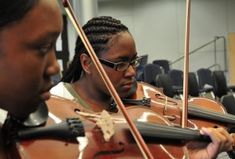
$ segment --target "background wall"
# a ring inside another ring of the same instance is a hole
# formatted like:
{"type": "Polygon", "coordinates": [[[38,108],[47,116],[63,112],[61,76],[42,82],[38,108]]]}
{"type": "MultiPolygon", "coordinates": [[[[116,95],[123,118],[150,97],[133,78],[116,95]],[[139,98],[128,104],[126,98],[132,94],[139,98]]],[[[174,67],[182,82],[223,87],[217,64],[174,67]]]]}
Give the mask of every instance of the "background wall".
{"type": "MultiPolygon", "coordinates": [[[[136,41],[138,51],[140,55],[147,54],[149,55],[149,63],[156,59],[166,59],[173,61],[180,57],[184,54],[184,41],[185,19],[185,0],[98,0],[98,15],[110,15],[121,20],[128,26],[136,41]]],[[[223,36],[227,39],[228,32],[235,32],[235,0],[192,0],[191,9],[191,26],[190,49],[191,51],[211,41],[213,41],[216,36],[223,36]]],[[[224,43],[223,39],[219,39],[216,43],[217,52],[215,57],[214,50],[214,44],[209,45],[190,56],[190,71],[194,71],[202,67],[208,67],[216,63],[220,65],[221,69],[225,69],[225,64],[224,47],[224,43]]],[[[183,60],[182,60],[172,65],[172,68],[183,69],[183,60]]],[[[213,68],[218,70],[218,67],[213,68]]]]}
{"type": "MultiPolygon", "coordinates": [[[[185,0],[89,0],[92,4],[84,6],[83,2],[88,0],[73,0],[73,5],[82,24],[85,24],[84,15],[86,13],[81,13],[81,7],[88,12],[94,13],[93,8],[97,5],[96,15],[109,15],[119,19],[128,26],[136,41],[138,51],[140,55],[149,54],[149,63],[156,59],[166,59],[172,62],[184,55],[184,41],[185,19],[185,0]]],[[[227,36],[229,32],[235,32],[235,0],[191,0],[191,25],[190,52],[201,46],[209,42],[213,42],[216,37],[225,37],[227,43],[227,36]]],[[[222,38],[216,41],[216,55],[214,52],[214,42],[198,51],[190,56],[190,71],[195,71],[200,68],[204,67],[206,68],[216,64],[220,66],[222,70],[226,70],[227,62],[227,44],[224,53],[224,42],[222,38]]],[[[70,59],[72,59],[74,52],[74,46],[77,35],[69,21],[68,31],[69,33],[69,41],[70,59]]],[[[172,68],[183,69],[183,60],[171,65],[172,68]]],[[[219,69],[219,67],[214,67],[211,69],[219,69]]]]}

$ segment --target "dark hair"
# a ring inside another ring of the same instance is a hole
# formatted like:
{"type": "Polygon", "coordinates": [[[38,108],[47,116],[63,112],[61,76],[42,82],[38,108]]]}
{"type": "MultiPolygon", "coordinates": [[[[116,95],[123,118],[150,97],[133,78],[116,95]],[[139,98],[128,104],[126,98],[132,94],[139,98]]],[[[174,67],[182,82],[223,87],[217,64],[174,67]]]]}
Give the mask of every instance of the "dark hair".
{"type": "Polygon", "coordinates": [[[0,0],[0,29],[6,26],[23,18],[26,13],[28,13],[28,11],[32,9],[39,0],[0,0]]]}
{"type": "MultiPolygon", "coordinates": [[[[104,51],[108,49],[108,45],[107,45],[110,39],[115,35],[121,32],[125,32],[125,31],[129,32],[127,27],[121,23],[121,21],[108,16],[99,16],[101,17],[96,17],[88,21],[83,27],[83,29],[94,50],[98,57],[102,51],[104,51]]],[[[82,67],[80,61],[80,56],[82,53],[86,53],[87,55],[87,51],[81,40],[82,39],[78,36],[76,43],[75,54],[72,62],[68,69],[65,73],[62,79],[62,81],[67,82],[72,82],[76,81],[80,78],[82,71],[82,67]]]]}

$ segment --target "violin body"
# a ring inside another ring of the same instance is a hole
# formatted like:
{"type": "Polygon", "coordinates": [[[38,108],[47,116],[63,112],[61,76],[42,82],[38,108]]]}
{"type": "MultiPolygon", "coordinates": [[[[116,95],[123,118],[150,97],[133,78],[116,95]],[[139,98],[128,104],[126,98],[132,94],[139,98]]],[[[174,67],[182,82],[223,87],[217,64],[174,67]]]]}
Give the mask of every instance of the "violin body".
{"type": "MultiPolygon", "coordinates": [[[[79,153],[77,143],[72,142],[68,141],[58,140],[47,138],[49,139],[41,139],[39,136],[39,139],[26,140],[20,141],[16,141],[14,146],[11,146],[15,149],[13,150],[15,151],[11,150],[9,159],[10,158],[15,159],[43,159],[41,158],[48,159],[56,158],[59,159],[68,159],[77,158],[77,157],[79,153]]],[[[73,112],[73,105],[69,104],[63,106],[64,103],[60,103],[59,105],[55,106],[55,116],[51,117],[50,114],[45,127],[58,123],[56,122],[60,122],[63,120],[67,117],[75,117],[75,115],[73,112]]],[[[48,106],[50,106],[50,101],[49,104],[47,102],[48,106]]],[[[49,107],[49,110],[53,108],[49,107]]]]}
{"type": "MultiPolygon", "coordinates": [[[[181,117],[180,101],[165,96],[161,90],[149,84],[142,82],[137,82],[137,85],[135,93],[130,97],[131,99],[135,100],[144,100],[142,99],[147,98],[151,99],[148,104],[142,105],[148,107],[155,112],[160,114],[169,120],[173,125],[178,126],[180,127],[181,117]]],[[[197,129],[197,126],[190,120],[188,120],[188,127],[197,129]]],[[[131,105],[128,99],[124,101],[125,105],[127,106],[131,105]]]]}
{"type": "MultiPolygon", "coordinates": [[[[227,113],[223,105],[218,102],[211,99],[203,98],[199,97],[189,98],[188,105],[188,120],[187,127],[191,128],[198,129],[202,127],[222,127],[226,129],[230,134],[235,132],[234,124],[235,126],[235,116],[227,113]]],[[[142,82],[137,83],[136,91],[130,98],[138,100],[142,100],[144,98],[151,98],[151,102],[145,105],[155,112],[159,113],[170,121],[171,121],[173,125],[178,125],[179,127],[181,123],[182,105],[182,101],[178,100],[168,97],[163,94],[162,90],[146,83],[142,82]]],[[[235,158],[235,151],[231,151],[227,153],[231,158],[235,158]]]]}
{"type": "MultiPolygon", "coordinates": [[[[228,118],[232,118],[232,116],[227,117],[228,114],[226,112],[224,107],[219,103],[210,99],[205,98],[201,98],[197,97],[199,98],[193,98],[189,99],[189,110],[188,127],[192,128],[209,127],[225,127],[229,124],[227,122],[223,123],[224,118],[228,118]],[[219,117],[214,117],[215,112],[219,114],[217,115],[222,118],[221,121],[219,117]],[[208,113],[204,115],[200,115],[203,113],[208,113]]],[[[136,92],[137,93],[133,94],[131,98],[136,99],[142,99],[143,97],[147,98],[151,98],[151,102],[148,106],[152,110],[162,115],[172,122],[173,123],[180,126],[181,117],[182,109],[182,101],[178,100],[168,97],[163,94],[161,90],[151,85],[147,84],[143,82],[138,82],[136,92]]],[[[230,120],[229,119],[226,120],[228,121],[230,120]]],[[[231,122],[233,123],[233,121],[230,121],[231,122]]]]}
{"type": "MultiPolygon", "coordinates": [[[[98,158],[106,159],[117,158],[143,158],[142,154],[134,140],[125,122],[115,124],[115,134],[108,142],[104,140],[103,133],[94,121],[85,119],[87,118],[76,113],[78,111],[91,113],[75,102],[58,96],[52,96],[50,100],[47,101],[47,105],[50,111],[48,120],[46,126],[52,125],[68,118],[80,118],[84,126],[85,136],[80,136],[78,142],[73,142],[61,140],[50,139],[36,139],[20,141],[16,141],[16,145],[15,153],[11,153],[11,158],[17,158],[21,159],[28,158],[38,159],[45,158],[70,159],[79,158],[83,159],[98,158]]],[[[140,82],[137,86],[137,92],[131,97],[134,99],[140,99],[144,97],[151,97],[151,102],[149,108],[145,107],[141,105],[135,106],[131,104],[124,104],[127,108],[128,113],[132,118],[132,120],[140,120],[149,123],[156,123],[164,125],[171,125],[169,126],[179,125],[181,109],[179,101],[165,97],[163,93],[153,86],[140,82]],[[168,98],[167,101],[163,99],[168,98]]],[[[166,142],[162,140],[152,140],[151,138],[146,140],[147,145],[154,157],[166,158],[184,158],[185,156],[183,148],[185,144],[180,142],[178,143],[166,142]]],[[[205,126],[205,123],[211,126],[219,125],[217,123],[194,117],[188,121],[189,127],[197,129],[198,127],[205,126]]],[[[201,99],[195,98],[190,100],[190,102],[196,105],[202,105],[201,99]]],[[[211,107],[210,110],[217,106],[215,101],[214,106],[210,100],[206,100],[203,104],[211,107]]],[[[223,109],[219,110],[223,112],[223,109]]]]}
{"type": "MultiPolygon", "coordinates": [[[[143,158],[142,153],[141,153],[130,132],[126,122],[115,124],[115,133],[113,137],[107,142],[105,141],[102,133],[99,127],[92,121],[88,120],[84,117],[77,114],[76,111],[85,111],[79,104],[69,100],[56,96],[52,96],[50,100],[46,101],[50,112],[49,114],[49,118],[46,125],[47,126],[57,123],[69,117],[80,118],[83,123],[85,132],[85,136],[81,136],[77,143],[67,141],[50,139],[32,139],[21,141],[17,141],[15,147],[15,152],[11,154],[9,158],[20,159],[42,159],[40,158],[49,159],[55,158],[58,159],[73,159],[77,158],[82,159],[87,159],[100,158],[104,159],[123,158],[143,158]]],[[[147,140],[147,145],[154,157],[158,158],[158,156],[165,159],[169,158],[183,158],[185,157],[183,149],[184,144],[182,143],[173,144],[171,143],[166,144],[162,141],[152,140],[147,140]]],[[[147,112],[148,110],[147,108],[134,109],[134,107],[130,107],[128,111],[131,115],[136,118],[132,120],[138,119],[142,117],[149,122],[155,122],[167,125],[170,123],[160,116],[151,111],[144,115],[143,112],[147,112]]]]}

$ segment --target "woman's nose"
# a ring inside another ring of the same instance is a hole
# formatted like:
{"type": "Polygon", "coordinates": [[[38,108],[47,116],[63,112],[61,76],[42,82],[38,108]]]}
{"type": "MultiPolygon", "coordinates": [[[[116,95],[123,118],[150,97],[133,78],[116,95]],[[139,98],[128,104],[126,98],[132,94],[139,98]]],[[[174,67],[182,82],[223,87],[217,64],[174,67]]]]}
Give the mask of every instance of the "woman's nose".
{"type": "Polygon", "coordinates": [[[136,68],[131,65],[130,65],[126,71],[125,74],[125,76],[129,76],[133,77],[136,76],[136,68]]]}
{"type": "Polygon", "coordinates": [[[48,55],[48,63],[47,72],[46,70],[47,75],[52,76],[59,73],[60,69],[60,67],[58,63],[56,58],[55,53],[52,53],[48,55]]]}

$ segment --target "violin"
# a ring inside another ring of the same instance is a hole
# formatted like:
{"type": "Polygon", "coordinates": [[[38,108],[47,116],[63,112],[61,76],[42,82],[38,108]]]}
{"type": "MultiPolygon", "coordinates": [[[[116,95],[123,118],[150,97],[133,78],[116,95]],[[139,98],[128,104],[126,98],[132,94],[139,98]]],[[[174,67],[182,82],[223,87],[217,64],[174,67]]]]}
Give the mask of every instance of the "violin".
{"type": "MultiPolygon", "coordinates": [[[[47,105],[49,110],[49,117],[45,127],[53,125],[66,119],[67,117],[72,118],[79,118],[83,126],[79,125],[79,130],[83,132],[77,133],[77,141],[73,142],[60,139],[55,139],[53,135],[49,136],[44,136],[37,132],[37,130],[34,130],[29,137],[18,138],[15,145],[16,150],[11,152],[9,158],[19,159],[32,158],[36,159],[45,158],[45,153],[47,158],[68,159],[81,158],[85,159],[96,158],[134,158],[143,158],[141,152],[131,134],[125,119],[119,114],[111,114],[111,118],[115,126],[115,132],[108,142],[103,136],[104,133],[96,124],[99,115],[89,112],[75,102],[58,96],[52,96],[50,100],[47,101],[47,105]]],[[[129,116],[135,117],[131,119],[134,120],[137,127],[141,134],[144,138],[152,154],[157,157],[160,156],[164,158],[184,158],[186,154],[182,148],[188,140],[204,140],[206,143],[210,141],[209,137],[201,136],[197,130],[188,129],[184,129],[177,127],[173,127],[170,122],[160,115],[154,112],[148,108],[136,106],[131,106],[127,108],[129,116]]],[[[55,134],[61,132],[56,129],[55,128],[55,134]]]]}
{"type": "MultiPolygon", "coordinates": [[[[122,101],[126,104],[130,103],[133,104],[137,104],[149,107],[154,111],[159,113],[168,118],[168,119],[176,124],[180,124],[177,118],[179,118],[182,110],[182,102],[179,100],[168,97],[163,94],[162,91],[155,87],[146,83],[142,82],[137,82],[137,87],[135,92],[129,99],[125,99],[122,101]]],[[[235,116],[231,114],[228,114],[225,109],[221,104],[216,101],[210,99],[198,97],[197,98],[193,98],[189,99],[189,111],[188,111],[190,119],[197,119],[197,120],[201,119],[201,120],[219,124],[218,126],[222,126],[223,125],[228,126],[232,126],[235,122],[235,116]]]]}
{"type": "MultiPolygon", "coordinates": [[[[131,134],[127,124],[124,118],[115,113],[110,116],[114,117],[115,127],[115,132],[110,141],[106,142],[103,137],[101,132],[95,124],[87,129],[85,128],[88,127],[84,124],[86,137],[88,141],[87,145],[79,154],[76,158],[126,158],[130,157],[139,158],[143,158],[142,154],[137,145],[131,134]]],[[[48,102],[48,106],[51,111],[58,117],[63,116],[65,112],[61,109],[57,109],[54,105],[61,106],[65,107],[70,107],[73,112],[75,116],[85,119],[92,117],[94,113],[92,113],[82,107],[77,103],[72,104],[70,100],[68,100],[58,97],[53,96],[48,102]],[[89,113],[88,117],[79,115],[80,114],[76,112],[87,112],[89,113]]],[[[177,148],[176,149],[179,154],[167,152],[167,148],[162,147],[157,141],[153,143],[147,145],[153,155],[157,157],[160,153],[165,158],[169,158],[169,154],[175,158],[182,158],[184,155],[183,151],[181,147],[177,148]]],[[[137,112],[142,112],[144,111],[139,111],[132,109],[127,113],[130,114],[135,113],[134,117],[138,118],[137,112]]],[[[160,118],[153,113],[146,118],[155,119],[160,118]]],[[[89,120],[90,125],[94,119],[94,117],[89,120]]],[[[80,145],[82,143],[79,143],[79,147],[80,145]]]]}
{"type": "MultiPolygon", "coordinates": [[[[123,99],[123,101],[127,106],[132,105],[141,105],[149,108],[155,112],[159,113],[170,121],[171,121],[173,125],[180,126],[180,121],[182,110],[182,101],[165,96],[160,89],[146,83],[142,82],[137,82],[136,87],[132,88],[134,93],[127,99],[123,99]]],[[[189,99],[188,104],[189,102],[188,111],[189,117],[187,121],[187,127],[197,129],[203,127],[222,127],[226,129],[230,133],[234,133],[235,116],[231,114],[228,114],[222,104],[221,104],[216,101],[207,98],[195,97],[189,99]]],[[[229,151],[228,154],[231,158],[235,157],[235,151],[229,151]]]]}
{"type": "MultiPolygon", "coordinates": [[[[136,83],[132,88],[132,94],[126,99],[122,99],[124,104],[128,107],[131,105],[138,105],[148,107],[155,112],[156,112],[162,115],[170,121],[175,125],[180,126],[181,115],[181,111],[180,107],[176,106],[175,105],[175,104],[178,105],[178,101],[174,101],[168,100],[168,98],[164,95],[162,91],[161,91],[157,88],[149,84],[142,82],[136,82],[136,83]],[[161,97],[161,99],[164,99],[160,102],[159,103],[156,99],[155,101],[156,97],[161,97]],[[166,101],[163,100],[166,99],[166,101]]],[[[188,122],[189,127],[194,128],[196,128],[195,124],[193,124],[189,119],[188,122]]]]}
{"type": "MultiPolygon", "coordinates": [[[[43,158],[53,158],[62,159],[66,158],[70,159],[79,158],[128,158],[128,157],[143,158],[142,155],[131,134],[124,118],[116,115],[112,116],[116,126],[115,133],[108,142],[103,138],[103,133],[94,121],[96,119],[94,118],[86,120],[94,115],[90,113],[88,117],[77,113],[85,110],[75,102],[60,97],[52,96],[50,100],[46,102],[49,109],[49,117],[45,126],[43,127],[48,127],[66,119],[66,117],[79,117],[82,123],[82,128],[80,125],[79,130],[84,130],[84,133],[77,134],[78,138],[77,142],[72,142],[64,140],[55,139],[54,135],[59,132],[58,129],[55,129],[55,134],[51,136],[46,136],[40,135],[38,131],[33,128],[34,132],[31,133],[30,137],[24,137],[28,135],[22,135],[22,131],[20,136],[12,147],[9,158],[19,159],[28,158],[40,159],[43,158]]],[[[175,130],[169,131],[169,127],[163,127],[161,132],[152,134],[148,134],[148,132],[159,131],[160,127],[150,123],[158,123],[169,125],[170,123],[159,115],[146,108],[130,107],[128,110],[128,114],[132,114],[133,120],[147,120],[146,122],[136,123],[144,136],[148,139],[148,146],[155,157],[156,156],[162,156],[167,159],[170,156],[175,156],[172,158],[183,158],[184,154],[182,147],[185,143],[179,142],[174,143],[179,146],[177,147],[169,144],[165,146],[161,144],[163,137],[160,135],[167,135],[164,139],[175,139],[175,130]],[[150,125],[146,126],[147,122],[150,125]]],[[[195,132],[193,137],[189,135],[189,140],[200,138],[199,132],[195,132]]],[[[182,136],[177,140],[185,139],[185,134],[193,134],[190,130],[190,132],[185,131],[185,133],[178,135],[182,136]]],[[[179,132],[183,132],[182,130],[178,130],[179,132]]],[[[27,128],[25,132],[27,132],[27,128]]]]}
{"type": "MultiPolygon", "coordinates": [[[[9,118],[9,120],[7,119],[2,130],[7,131],[8,136],[5,136],[6,140],[6,145],[8,153],[7,154],[9,159],[13,159],[42,158],[58,158],[76,158],[77,143],[76,136],[84,136],[84,130],[80,120],[76,118],[72,118],[72,113],[70,112],[69,118],[56,118],[53,114],[49,113],[49,117],[45,119],[41,117],[41,111],[38,116],[33,118],[36,121],[46,120],[44,124],[44,122],[39,125],[31,126],[26,125],[23,123],[19,123],[19,121],[9,118]],[[68,151],[74,153],[64,153],[64,150],[68,151]]],[[[67,113],[69,113],[69,109],[64,108],[62,111],[66,110],[67,113]]]]}

